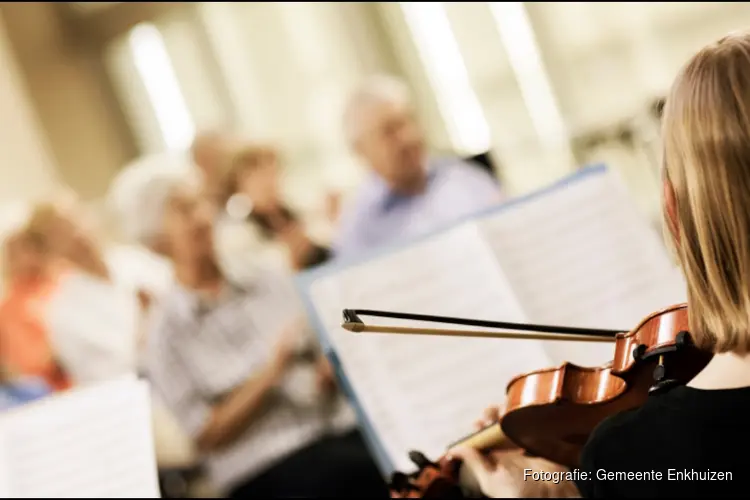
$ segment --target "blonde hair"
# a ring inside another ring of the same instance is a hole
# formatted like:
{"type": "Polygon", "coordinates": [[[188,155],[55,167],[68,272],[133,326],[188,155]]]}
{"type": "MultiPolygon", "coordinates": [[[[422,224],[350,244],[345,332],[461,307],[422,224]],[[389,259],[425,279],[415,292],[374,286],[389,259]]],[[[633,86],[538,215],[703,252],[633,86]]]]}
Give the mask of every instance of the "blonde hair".
{"type": "Polygon", "coordinates": [[[662,121],[664,174],[674,192],[676,221],[665,220],[675,244],[674,249],[687,280],[689,321],[692,337],[698,346],[716,352],[750,353],[750,34],[732,34],[702,49],[681,70],[667,98],[662,121]]]}
{"type": "Polygon", "coordinates": [[[235,148],[231,153],[229,161],[221,175],[222,179],[221,186],[218,193],[217,192],[219,205],[225,204],[229,198],[239,190],[239,185],[242,174],[247,170],[279,161],[279,156],[278,152],[272,145],[266,144],[246,144],[235,148]]]}

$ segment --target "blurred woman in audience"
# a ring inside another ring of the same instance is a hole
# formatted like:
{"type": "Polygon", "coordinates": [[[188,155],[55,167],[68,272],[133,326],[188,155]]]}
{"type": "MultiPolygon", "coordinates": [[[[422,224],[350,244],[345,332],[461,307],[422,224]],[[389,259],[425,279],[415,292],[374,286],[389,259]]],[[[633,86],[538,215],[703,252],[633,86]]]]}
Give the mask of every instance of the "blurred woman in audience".
{"type": "Polygon", "coordinates": [[[277,151],[266,145],[244,145],[236,149],[224,171],[218,198],[219,206],[228,220],[222,226],[231,230],[238,230],[238,226],[244,226],[257,247],[273,248],[284,253],[285,258],[294,270],[302,270],[321,264],[330,258],[330,249],[317,243],[308,235],[304,223],[299,216],[284,202],[279,184],[279,160],[277,151]]]}
{"type": "Polygon", "coordinates": [[[75,384],[93,383],[135,370],[135,338],[138,309],[136,297],[113,282],[95,227],[74,195],[68,192],[61,192],[51,200],[35,207],[24,230],[10,242],[8,254],[11,284],[0,310],[0,331],[6,363],[21,374],[41,377],[56,390],[75,384]]]}
{"type": "Polygon", "coordinates": [[[62,191],[50,202],[39,204],[34,210],[29,223],[29,229],[41,243],[49,257],[57,261],[58,265],[74,268],[105,280],[110,280],[110,271],[105,260],[103,250],[95,234],[93,222],[88,216],[75,195],[69,191],[62,191]]]}
{"type": "Polygon", "coordinates": [[[124,212],[123,217],[137,216],[132,225],[141,224],[140,243],[168,256],[174,264],[176,282],[169,294],[163,297],[155,311],[148,336],[148,376],[153,386],[204,455],[215,487],[233,497],[344,497],[363,492],[387,498],[387,489],[358,432],[349,430],[353,414],[335,390],[329,367],[304,321],[291,321],[304,313],[288,273],[259,265],[251,279],[228,279],[218,265],[213,240],[214,206],[203,196],[197,183],[174,172],[161,172],[141,180],[143,185],[130,192],[139,207],[150,207],[151,214],[124,212]]]}
{"type": "Polygon", "coordinates": [[[70,378],[61,367],[50,341],[45,323],[41,312],[57,286],[61,270],[58,262],[52,256],[40,235],[25,227],[9,237],[5,243],[6,292],[0,305],[0,362],[5,368],[21,376],[41,378],[52,390],[64,390],[71,386],[70,378]]]}

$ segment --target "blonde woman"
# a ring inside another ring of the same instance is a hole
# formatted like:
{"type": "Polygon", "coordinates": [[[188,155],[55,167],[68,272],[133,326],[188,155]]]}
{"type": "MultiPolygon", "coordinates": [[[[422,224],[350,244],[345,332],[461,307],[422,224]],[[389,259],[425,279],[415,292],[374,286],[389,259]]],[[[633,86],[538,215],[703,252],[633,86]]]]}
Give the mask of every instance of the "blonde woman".
{"type": "Polygon", "coordinates": [[[262,253],[267,252],[272,246],[294,270],[302,270],[324,263],[332,255],[327,247],[314,241],[308,233],[304,223],[283,199],[280,186],[280,171],[278,154],[272,147],[263,145],[247,145],[236,149],[225,169],[217,201],[219,206],[235,231],[246,231],[246,237],[251,238],[255,247],[262,253]]]}
{"type": "MultiPolygon", "coordinates": [[[[687,282],[690,333],[697,345],[714,354],[706,368],[685,385],[651,396],[643,407],[608,418],[594,431],[583,451],[581,477],[577,484],[583,498],[747,497],[745,452],[750,448],[750,288],[750,34],[732,34],[700,50],[679,73],[666,100],[663,117],[663,213],[668,241],[674,248],[687,282]]],[[[482,478],[488,497],[505,493],[495,488],[507,471],[472,455],[473,468],[482,478]]],[[[525,486],[523,478],[516,478],[519,489],[525,486]]]]}
{"type": "Polygon", "coordinates": [[[19,376],[37,378],[44,381],[53,390],[65,390],[71,386],[70,377],[62,367],[49,336],[49,332],[43,317],[43,309],[58,288],[62,270],[50,253],[44,239],[29,227],[12,234],[6,241],[4,247],[7,275],[6,289],[0,305],[0,365],[13,368],[19,376]]]}

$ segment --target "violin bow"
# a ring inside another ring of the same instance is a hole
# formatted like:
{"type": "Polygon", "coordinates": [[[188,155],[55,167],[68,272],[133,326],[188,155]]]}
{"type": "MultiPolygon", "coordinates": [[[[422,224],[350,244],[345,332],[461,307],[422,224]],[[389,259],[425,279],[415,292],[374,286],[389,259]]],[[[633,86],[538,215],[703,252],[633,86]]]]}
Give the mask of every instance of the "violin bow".
{"type": "Polygon", "coordinates": [[[356,333],[375,333],[485,338],[566,341],[603,342],[613,342],[617,335],[629,330],[609,330],[529,324],[490,321],[460,318],[361,309],[344,309],[343,314],[344,321],[341,326],[346,330],[356,333]],[[451,324],[499,330],[446,329],[368,325],[360,318],[363,316],[380,317],[385,318],[451,324]]]}

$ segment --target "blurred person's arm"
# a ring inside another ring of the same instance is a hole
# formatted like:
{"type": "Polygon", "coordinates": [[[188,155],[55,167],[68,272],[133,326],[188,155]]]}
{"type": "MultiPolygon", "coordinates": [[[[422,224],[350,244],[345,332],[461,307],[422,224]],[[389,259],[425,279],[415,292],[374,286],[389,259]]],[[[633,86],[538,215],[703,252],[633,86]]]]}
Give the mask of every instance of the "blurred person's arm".
{"type": "Polygon", "coordinates": [[[329,259],[331,254],[330,249],[316,243],[307,235],[301,222],[294,221],[290,223],[278,233],[280,239],[286,246],[290,254],[293,269],[300,271],[323,263],[329,259]]]}
{"type": "Polygon", "coordinates": [[[219,402],[211,405],[203,396],[194,381],[195,373],[183,363],[174,343],[164,340],[159,329],[168,325],[160,318],[153,323],[154,328],[149,332],[148,345],[148,375],[163,400],[183,427],[192,437],[198,449],[203,452],[218,449],[230,443],[245,430],[249,423],[261,410],[267,397],[273,392],[279,383],[294,353],[296,332],[290,329],[281,336],[273,356],[266,366],[260,368],[248,379],[219,402]]]}
{"type": "Polygon", "coordinates": [[[321,392],[330,394],[337,389],[337,384],[336,377],[331,364],[325,355],[321,353],[316,362],[317,381],[319,389],[321,392]]]}
{"type": "Polygon", "coordinates": [[[304,312],[305,308],[301,294],[297,288],[293,279],[289,275],[279,274],[277,277],[279,286],[285,296],[286,301],[292,311],[296,308],[299,312],[288,327],[299,336],[301,350],[310,352],[315,356],[312,360],[314,363],[318,388],[324,394],[329,394],[337,390],[336,375],[326,355],[313,326],[304,312]]]}
{"type": "Polygon", "coordinates": [[[285,372],[294,355],[296,346],[295,338],[297,333],[289,329],[281,337],[272,359],[268,365],[252,376],[242,385],[229,394],[223,401],[213,406],[208,419],[195,441],[199,449],[203,451],[210,451],[224,446],[230,443],[245,430],[250,420],[260,411],[266,397],[276,388],[285,372]]]}

